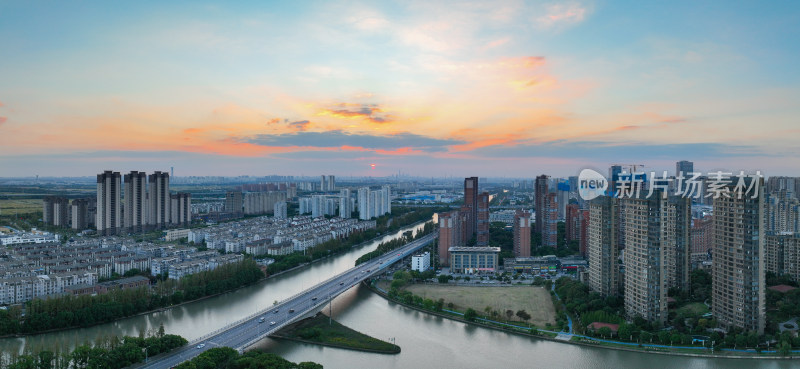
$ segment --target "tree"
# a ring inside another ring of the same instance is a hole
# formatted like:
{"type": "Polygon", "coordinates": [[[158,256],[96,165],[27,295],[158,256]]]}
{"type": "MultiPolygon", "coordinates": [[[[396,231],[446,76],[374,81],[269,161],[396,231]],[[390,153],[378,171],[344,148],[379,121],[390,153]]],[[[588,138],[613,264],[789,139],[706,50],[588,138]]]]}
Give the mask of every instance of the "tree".
{"type": "Polygon", "coordinates": [[[665,344],[669,343],[670,335],[671,334],[667,331],[663,331],[663,330],[658,332],[658,338],[660,343],[665,344]]]}
{"type": "Polygon", "coordinates": [[[602,327],[598,330],[598,334],[602,336],[604,338],[610,337],[612,335],[612,331],[607,327],[602,327]]]}
{"type": "Polygon", "coordinates": [[[787,342],[784,341],[779,344],[778,349],[778,353],[782,356],[788,356],[791,352],[791,345],[787,342]]]}
{"type": "Polygon", "coordinates": [[[531,315],[529,314],[524,310],[520,310],[516,312],[516,316],[526,321],[530,319],[531,319],[531,315]]]}
{"type": "Polygon", "coordinates": [[[448,283],[450,278],[446,275],[439,275],[437,278],[439,283],[448,283]]]}
{"type": "Polygon", "coordinates": [[[651,333],[644,331],[642,331],[640,335],[640,337],[641,341],[648,342],[652,342],[652,337],[653,337],[651,333]]]}
{"type": "Polygon", "coordinates": [[[477,315],[476,311],[471,308],[468,308],[465,313],[464,316],[465,320],[470,321],[474,321],[477,316],[477,315]]]}
{"type": "Polygon", "coordinates": [[[513,310],[509,310],[511,309],[505,311],[505,315],[507,316],[507,320],[511,320],[514,314],[513,310]]]}
{"type": "Polygon", "coordinates": [[[625,323],[621,324],[620,325],[618,331],[618,338],[628,340],[632,338],[633,330],[633,326],[629,324],[625,323]]]}

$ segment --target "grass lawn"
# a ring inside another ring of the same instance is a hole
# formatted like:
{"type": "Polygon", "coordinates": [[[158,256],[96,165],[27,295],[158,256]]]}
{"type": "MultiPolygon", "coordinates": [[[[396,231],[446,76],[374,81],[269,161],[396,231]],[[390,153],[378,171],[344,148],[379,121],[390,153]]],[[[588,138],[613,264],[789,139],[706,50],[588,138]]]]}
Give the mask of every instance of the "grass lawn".
{"type": "MultiPolygon", "coordinates": [[[[479,315],[486,315],[485,310],[487,306],[501,313],[502,319],[506,319],[505,310],[511,310],[515,312],[523,309],[533,317],[527,322],[542,328],[548,323],[555,325],[555,310],[550,293],[543,288],[528,286],[502,287],[483,287],[419,284],[413,284],[403,288],[415,295],[436,300],[443,297],[446,307],[448,303],[453,303],[456,310],[465,311],[468,307],[476,310],[479,315]]],[[[523,321],[514,314],[510,320],[523,321]]]]}
{"type": "Polygon", "coordinates": [[[300,339],[308,341],[341,346],[354,349],[362,349],[380,351],[388,353],[399,353],[400,349],[398,346],[369,336],[347,327],[335,321],[329,321],[329,318],[323,314],[318,314],[313,318],[305,319],[281,329],[275,336],[294,339],[300,339]]]}
{"type": "Polygon", "coordinates": [[[678,309],[678,313],[684,313],[685,316],[694,315],[701,315],[709,312],[709,309],[704,303],[699,302],[695,303],[690,303],[685,305],[678,309]]]}
{"type": "Polygon", "coordinates": [[[7,215],[20,214],[33,213],[38,211],[42,211],[42,200],[38,199],[4,199],[0,201],[0,214],[7,215]]]}

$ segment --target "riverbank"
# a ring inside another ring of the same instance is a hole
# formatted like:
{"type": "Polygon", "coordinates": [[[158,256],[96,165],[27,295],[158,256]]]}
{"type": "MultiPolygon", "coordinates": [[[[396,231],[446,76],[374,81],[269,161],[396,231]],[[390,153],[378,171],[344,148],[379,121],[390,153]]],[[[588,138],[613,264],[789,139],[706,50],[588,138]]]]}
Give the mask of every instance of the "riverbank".
{"type": "MultiPolygon", "coordinates": [[[[462,313],[445,311],[439,312],[425,309],[421,307],[391,298],[388,293],[372,285],[369,280],[362,283],[372,292],[393,303],[428,314],[471,325],[533,338],[566,344],[622,351],[700,358],[721,359],[753,359],[782,360],[798,358],[795,356],[779,356],[774,352],[770,352],[758,354],[754,352],[750,353],[725,349],[718,350],[712,353],[702,351],[711,350],[698,347],[686,348],[644,344],[640,348],[636,343],[631,347],[625,347],[626,343],[607,340],[600,340],[589,337],[542,330],[536,330],[534,335],[529,328],[496,322],[492,323],[486,319],[478,318],[474,321],[464,319],[462,313]],[[682,352],[674,350],[695,350],[699,352],[682,352]]],[[[793,350],[793,354],[799,354],[793,350]]]]}
{"type": "Polygon", "coordinates": [[[319,313],[314,317],[305,319],[287,326],[275,333],[271,337],[318,345],[382,354],[398,354],[401,350],[399,346],[375,338],[354,330],[339,323],[323,314],[319,313]]]}

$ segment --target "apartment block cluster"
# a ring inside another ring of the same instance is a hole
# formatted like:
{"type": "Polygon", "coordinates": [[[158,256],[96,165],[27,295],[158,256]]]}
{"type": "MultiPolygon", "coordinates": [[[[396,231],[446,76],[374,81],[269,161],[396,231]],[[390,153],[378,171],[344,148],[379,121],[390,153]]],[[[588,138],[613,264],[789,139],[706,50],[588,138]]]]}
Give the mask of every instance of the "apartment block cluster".
{"type": "MultiPolygon", "coordinates": [[[[316,195],[299,198],[299,210],[300,214],[311,214],[313,218],[328,216],[335,216],[337,215],[341,218],[351,218],[357,205],[358,213],[358,218],[362,220],[367,220],[387,214],[391,213],[392,192],[390,185],[385,185],[375,191],[368,187],[362,187],[358,189],[354,199],[352,191],[348,188],[341,189],[338,195],[316,195]]],[[[333,176],[327,176],[332,180],[333,176]]]]}
{"type": "Polygon", "coordinates": [[[224,264],[241,261],[243,255],[220,255],[218,251],[200,252],[194,247],[166,244],[137,243],[129,239],[114,237],[105,237],[96,239],[67,243],[51,242],[16,244],[2,252],[0,264],[0,305],[20,304],[33,299],[66,294],[89,294],[102,293],[113,288],[127,288],[149,284],[149,279],[142,277],[98,283],[98,280],[111,277],[112,273],[123,274],[133,269],[144,270],[150,269],[154,276],[165,272],[169,278],[178,279],[186,275],[212,269],[224,264]],[[189,270],[183,266],[192,264],[193,269],[189,270]]]}
{"type": "Polygon", "coordinates": [[[262,184],[246,184],[239,187],[236,190],[227,192],[224,205],[224,211],[236,216],[243,215],[262,215],[267,214],[276,216],[286,218],[287,200],[297,196],[297,186],[293,183],[264,183],[262,184]]]}
{"type": "Polygon", "coordinates": [[[541,235],[541,242],[542,246],[554,248],[558,248],[557,229],[558,221],[564,221],[566,229],[566,241],[579,241],[579,248],[582,256],[586,256],[586,246],[588,219],[588,212],[584,203],[577,194],[577,177],[571,177],[567,179],[551,178],[546,175],[539,175],[534,182],[534,198],[535,214],[534,231],[541,235]]]}
{"type": "Polygon", "coordinates": [[[85,198],[75,199],[70,202],[68,198],[60,196],[48,196],[43,199],[43,222],[46,224],[64,228],[71,228],[78,231],[82,231],[94,227],[96,223],[97,205],[96,198],[85,198]]]}
{"type": "MultiPolygon", "coordinates": [[[[174,227],[186,226],[191,223],[191,194],[182,192],[171,193],[169,187],[169,173],[157,171],[149,175],[144,172],[132,171],[123,177],[119,172],[105,171],[97,175],[97,194],[95,204],[96,213],[95,226],[98,234],[105,235],[118,235],[128,233],[137,233],[174,227]]],[[[83,207],[79,204],[77,209],[73,201],[73,218],[83,218],[83,214],[76,214],[75,211],[82,212],[89,207],[83,207]]],[[[44,215],[49,211],[48,202],[45,202],[44,215]]]]}
{"type": "MultiPolygon", "coordinates": [[[[708,200],[698,201],[693,210],[692,198],[674,195],[671,190],[662,197],[662,189],[656,189],[651,196],[618,197],[602,196],[589,202],[588,249],[588,274],[586,280],[593,290],[607,296],[624,295],[625,310],[629,318],[640,316],[652,322],[665,323],[667,318],[667,292],[669,288],[689,289],[692,268],[708,268],[713,276],[711,307],[713,315],[722,328],[739,328],[763,334],[765,323],[765,272],[790,275],[797,280],[800,276],[797,262],[800,257],[800,236],[791,221],[797,201],[797,188],[793,178],[773,177],[765,184],[762,177],[747,177],[744,184],[753,191],[743,196],[712,196],[711,206],[704,206],[708,200]]],[[[734,194],[738,183],[736,178],[720,183],[720,191],[734,194]]],[[[676,172],[693,172],[692,162],[677,162],[676,172]]],[[[615,184],[612,176],[610,188],[614,190],[615,184]]]]}
{"type": "Polygon", "coordinates": [[[332,218],[316,218],[308,216],[295,216],[290,219],[271,217],[259,217],[192,230],[188,234],[188,241],[196,243],[205,242],[209,249],[223,250],[229,253],[245,253],[255,255],[284,255],[296,252],[303,252],[317,245],[333,239],[340,239],[348,236],[353,233],[375,228],[376,221],[361,221],[354,219],[332,218]]]}
{"type": "MultiPolygon", "coordinates": [[[[439,229],[438,262],[440,266],[449,266],[451,272],[468,274],[479,273],[494,273],[498,268],[500,247],[489,247],[489,204],[491,197],[488,192],[479,192],[479,180],[476,176],[464,179],[464,203],[460,209],[439,214],[439,229]]],[[[530,215],[528,213],[526,222],[521,220],[520,224],[529,226],[530,215]]],[[[530,243],[530,231],[526,242],[530,243]]]]}

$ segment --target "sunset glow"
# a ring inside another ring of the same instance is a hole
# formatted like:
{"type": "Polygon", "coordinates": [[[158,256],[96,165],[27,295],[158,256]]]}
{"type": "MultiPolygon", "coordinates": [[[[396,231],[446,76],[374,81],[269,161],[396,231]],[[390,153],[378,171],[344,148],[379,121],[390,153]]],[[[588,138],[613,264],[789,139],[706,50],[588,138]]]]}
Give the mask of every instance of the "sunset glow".
{"type": "Polygon", "coordinates": [[[671,168],[676,159],[693,160],[698,168],[758,169],[772,176],[799,171],[800,84],[797,4],[791,2],[738,4],[681,2],[677,3],[576,1],[564,2],[410,2],[196,3],[144,4],[15,2],[0,4],[0,165],[2,176],[61,175],[92,175],[103,169],[152,171],[174,166],[181,175],[293,174],[327,172],[345,175],[389,175],[400,171],[420,175],[485,175],[529,177],[539,172],[570,176],[585,166],[605,167],[612,162],[642,162],[653,168],[671,168]]]}

